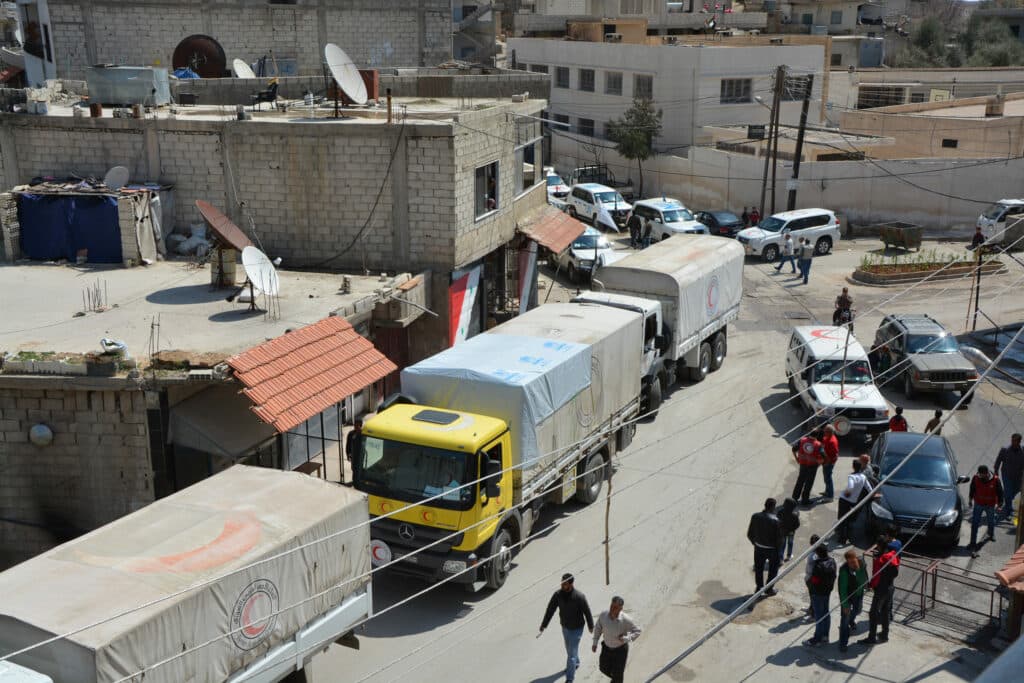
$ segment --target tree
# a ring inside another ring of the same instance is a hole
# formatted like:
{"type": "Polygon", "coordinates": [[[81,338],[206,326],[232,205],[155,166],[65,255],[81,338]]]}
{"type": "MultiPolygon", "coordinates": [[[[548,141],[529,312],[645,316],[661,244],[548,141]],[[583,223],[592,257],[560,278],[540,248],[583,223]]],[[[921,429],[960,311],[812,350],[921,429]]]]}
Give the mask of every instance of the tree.
{"type": "Polygon", "coordinates": [[[967,64],[973,67],[998,67],[1015,66],[1024,64],[1024,47],[1011,32],[1007,24],[997,19],[973,18],[962,40],[968,55],[967,64]]]}
{"type": "Polygon", "coordinates": [[[643,179],[642,162],[653,154],[653,140],[661,134],[663,112],[655,109],[651,100],[642,98],[635,98],[629,109],[625,111],[621,118],[609,121],[606,125],[606,134],[608,139],[616,143],[616,151],[624,158],[637,161],[639,178],[638,196],[643,196],[643,179]]]}

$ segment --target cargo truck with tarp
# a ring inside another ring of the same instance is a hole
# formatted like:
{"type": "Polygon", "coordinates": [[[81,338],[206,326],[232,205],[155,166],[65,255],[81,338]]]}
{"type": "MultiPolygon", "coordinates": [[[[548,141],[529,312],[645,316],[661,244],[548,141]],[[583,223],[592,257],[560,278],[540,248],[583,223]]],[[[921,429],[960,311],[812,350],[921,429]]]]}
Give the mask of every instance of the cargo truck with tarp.
{"type": "Polygon", "coordinates": [[[365,495],[300,473],[238,465],[12,568],[0,574],[0,654],[19,666],[63,683],[108,683],[113,681],[271,683],[283,680],[304,680],[302,670],[312,657],[339,639],[350,643],[352,629],[372,614],[368,519],[365,495]]]}
{"type": "Polygon", "coordinates": [[[519,546],[528,537],[542,505],[576,499],[588,504],[597,498],[613,455],[631,441],[640,402],[642,319],[637,312],[561,302],[541,306],[401,371],[401,398],[363,424],[363,451],[355,456],[355,486],[369,495],[373,564],[430,580],[446,580],[471,586],[498,588],[503,584],[519,546]]]}

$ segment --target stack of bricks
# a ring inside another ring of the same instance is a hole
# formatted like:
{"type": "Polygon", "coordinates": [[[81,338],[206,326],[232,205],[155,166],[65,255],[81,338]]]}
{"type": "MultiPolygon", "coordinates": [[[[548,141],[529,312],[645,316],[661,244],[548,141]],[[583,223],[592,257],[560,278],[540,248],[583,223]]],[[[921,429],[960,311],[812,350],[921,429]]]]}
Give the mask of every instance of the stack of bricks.
{"type": "Polygon", "coordinates": [[[0,525],[0,570],[57,545],[73,533],[95,529],[154,501],[154,493],[145,402],[142,391],[124,389],[101,391],[71,388],[75,380],[68,379],[60,389],[24,388],[43,384],[24,384],[24,378],[12,378],[0,384],[0,472],[0,516],[13,522],[0,525]],[[41,447],[30,443],[29,433],[33,425],[46,425],[53,433],[52,443],[41,447]]]}
{"type": "Polygon", "coordinates": [[[17,197],[12,193],[0,193],[0,259],[10,262],[15,261],[20,255],[20,225],[18,217],[17,197]]]}

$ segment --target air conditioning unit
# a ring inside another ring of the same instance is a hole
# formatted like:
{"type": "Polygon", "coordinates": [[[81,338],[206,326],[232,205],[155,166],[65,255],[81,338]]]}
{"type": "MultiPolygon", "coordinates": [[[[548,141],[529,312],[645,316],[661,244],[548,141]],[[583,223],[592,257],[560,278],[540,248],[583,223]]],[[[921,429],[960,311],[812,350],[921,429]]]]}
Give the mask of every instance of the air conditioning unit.
{"type": "Polygon", "coordinates": [[[678,37],[674,35],[667,35],[662,37],[662,43],[666,45],[678,45],[678,37]]]}
{"type": "Polygon", "coordinates": [[[623,36],[619,33],[605,33],[604,36],[604,42],[609,43],[618,43],[622,42],[623,36]]]}

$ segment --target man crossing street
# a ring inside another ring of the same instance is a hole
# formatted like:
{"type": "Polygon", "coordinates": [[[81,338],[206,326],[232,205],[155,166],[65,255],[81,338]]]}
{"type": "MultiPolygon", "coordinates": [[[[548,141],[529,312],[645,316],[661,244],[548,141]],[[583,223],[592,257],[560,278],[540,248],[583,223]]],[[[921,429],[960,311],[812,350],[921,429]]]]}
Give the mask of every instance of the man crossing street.
{"type": "Polygon", "coordinates": [[[574,577],[570,572],[562,575],[560,589],[551,596],[540,627],[541,633],[545,630],[554,614],[558,610],[567,657],[566,662],[566,681],[573,681],[580,662],[578,652],[585,622],[590,632],[594,633],[594,620],[585,596],[574,588],[574,577]]]}
{"type": "MultiPolygon", "coordinates": [[[[748,527],[747,535],[748,539],[754,547],[754,561],[756,585],[756,589],[759,593],[765,584],[764,577],[764,567],[767,562],[768,568],[768,583],[774,580],[778,572],[780,561],[780,549],[782,542],[782,532],[780,522],[775,512],[777,501],[773,498],[768,498],[765,502],[763,511],[752,515],[748,527]]],[[[765,592],[765,596],[772,596],[777,593],[772,587],[765,592]]]]}
{"type": "Polygon", "coordinates": [[[1004,498],[1003,517],[1012,518],[1014,498],[1021,492],[1022,475],[1024,475],[1024,448],[1021,444],[1022,434],[1014,433],[1011,437],[1011,444],[1001,449],[994,463],[993,471],[1002,481],[1004,492],[1004,498]]]}
{"type": "Polygon", "coordinates": [[[596,627],[593,631],[592,651],[596,652],[599,641],[601,645],[599,664],[600,671],[611,679],[611,683],[623,683],[630,642],[635,641],[642,631],[629,615],[623,612],[624,599],[614,595],[608,610],[601,613],[598,618],[596,627]]]}

